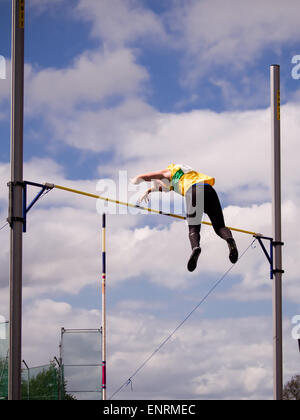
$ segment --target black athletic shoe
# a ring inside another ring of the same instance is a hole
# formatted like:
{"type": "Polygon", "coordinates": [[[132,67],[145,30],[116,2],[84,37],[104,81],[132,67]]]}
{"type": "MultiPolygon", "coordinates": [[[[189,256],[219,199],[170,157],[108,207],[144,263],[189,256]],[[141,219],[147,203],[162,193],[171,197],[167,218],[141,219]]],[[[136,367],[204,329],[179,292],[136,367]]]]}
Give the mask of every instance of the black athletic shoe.
{"type": "Polygon", "coordinates": [[[229,258],[231,262],[231,263],[235,264],[237,262],[238,258],[238,252],[235,241],[233,238],[231,238],[227,240],[227,242],[229,250],[229,258]]]}
{"type": "Polygon", "coordinates": [[[193,247],[192,253],[189,259],[187,266],[188,271],[192,272],[193,271],[196,269],[197,265],[197,261],[199,256],[201,252],[201,248],[199,247],[195,247],[194,249],[193,247]]]}

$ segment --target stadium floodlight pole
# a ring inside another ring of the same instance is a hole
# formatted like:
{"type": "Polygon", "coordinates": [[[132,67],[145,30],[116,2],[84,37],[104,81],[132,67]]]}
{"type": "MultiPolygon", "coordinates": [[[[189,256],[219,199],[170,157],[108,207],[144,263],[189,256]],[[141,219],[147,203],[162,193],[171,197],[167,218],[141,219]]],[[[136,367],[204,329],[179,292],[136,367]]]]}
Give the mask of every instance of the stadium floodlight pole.
{"type": "Polygon", "coordinates": [[[106,215],[104,212],[102,215],[102,400],[106,400],[106,215]]]}
{"type": "Polygon", "coordinates": [[[11,147],[10,155],[11,163],[11,182],[9,182],[9,201],[8,220],[11,226],[10,241],[10,335],[9,358],[9,377],[8,398],[11,400],[21,400],[21,360],[22,312],[22,242],[23,220],[23,207],[22,203],[23,193],[23,114],[24,92],[24,26],[25,0],[12,0],[12,45],[11,64],[12,68],[11,75],[11,147]]]}
{"type": "Polygon", "coordinates": [[[272,288],[273,324],[273,395],[275,400],[281,400],[283,393],[283,370],[282,365],[283,361],[282,352],[282,258],[281,225],[281,156],[280,133],[280,65],[270,65],[271,110],[271,125],[272,147],[272,215],[273,235],[274,257],[274,276],[272,288]]]}

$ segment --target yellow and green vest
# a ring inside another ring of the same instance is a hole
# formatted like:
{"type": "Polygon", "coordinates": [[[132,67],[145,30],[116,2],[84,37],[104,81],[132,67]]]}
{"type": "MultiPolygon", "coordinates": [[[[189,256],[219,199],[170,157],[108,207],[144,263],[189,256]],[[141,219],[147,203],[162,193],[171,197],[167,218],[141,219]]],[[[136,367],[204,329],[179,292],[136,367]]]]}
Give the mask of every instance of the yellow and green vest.
{"type": "Polygon", "coordinates": [[[171,189],[180,194],[184,196],[190,187],[195,184],[200,183],[206,183],[212,186],[214,185],[215,181],[213,177],[200,173],[189,167],[185,165],[181,164],[170,164],[167,168],[171,173],[171,189]]]}

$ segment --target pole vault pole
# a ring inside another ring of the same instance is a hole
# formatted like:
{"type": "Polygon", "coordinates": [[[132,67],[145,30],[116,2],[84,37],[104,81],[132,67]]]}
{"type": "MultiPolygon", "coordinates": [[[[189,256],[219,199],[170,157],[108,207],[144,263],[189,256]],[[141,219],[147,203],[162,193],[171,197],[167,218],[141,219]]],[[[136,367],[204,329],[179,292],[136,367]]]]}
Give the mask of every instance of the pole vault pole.
{"type": "Polygon", "coordinates": [[[281,224],[281,163],[280,130],[280,69],[279,65],[271,65],[270,70],[271,106],[271,112],[272,160],[272,212],[274,259],[274,278],[272,287],[273,325],[273,375],[274,379],[273,386],[273,395],[275,400],[281,400],[283,392],[283,370],[282,365],[283,361],[282,354],[282,261],[281,224]]]}
{"type": "Polygon", "coordinates": [[[106,400],[106,215],[107,214],[103,213],[102,218],[102,400],[106,400]]]}
{"type": "Polygon", "coordinates": [[[11,181],[9,184],[9,205],[8,220],[11,226],[10,241],[10,336],[9,359],[9,383],[8,396],[10,400],[19,400],[21,397],[21,360],[22,302],[22,241],[23,219],[22,207],[23,185],[23,109],[24,87],[24,26],[25,0],[12,0],[12,54],[11,63],[12,67],[11,120],[11,181]]]}

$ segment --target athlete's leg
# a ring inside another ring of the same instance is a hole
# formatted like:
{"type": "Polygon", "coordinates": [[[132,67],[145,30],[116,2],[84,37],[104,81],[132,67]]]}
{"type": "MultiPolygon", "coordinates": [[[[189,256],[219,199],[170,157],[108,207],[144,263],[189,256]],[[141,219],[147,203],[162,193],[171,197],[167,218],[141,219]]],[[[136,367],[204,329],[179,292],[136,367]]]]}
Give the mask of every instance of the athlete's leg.
{"type": "Polygon", "coordinates": [[[230,229],[225,226],[224,218],[222,208],[217,194],[213,187],[206,184],[204,187],[204,211],[209,217],[211,221],[216,234],[226,241],[228,245],[229,249],[229,258],[232,263],[236,262],[238,258],[238,253],[237,248],[230,229]]]}
{"type": "Polygon", "coordinates": [[[200,225],[188,225],[189,233],[189,238],[191,246],[192,249],[200,246],[200,225]]]}
{"type": "Polygon", "coordinates": [[[188,225],[189,231],[189,237],[191,248],[199,247],[200,241],[200,233],[201,223],[203,215],[204,209],[204,194],[203,185],[196,184],[189,188],[185,196],[186,204],[186,220],[188,225]]]}
{"type": "Polygon", "coordinates": [[[186,209],[187,221],[189,232],[189,239],[192,249],[192,253],[189,259],[187,267],[189,271],[194,271],[196,267],[199,256],[201,252],[200,243],[200,234],[201,222],[204,208],[203,203],[203,187],[200,191],[195,185],[190,188],[187,192],[185,197],[186,199],[186,209]]]}

